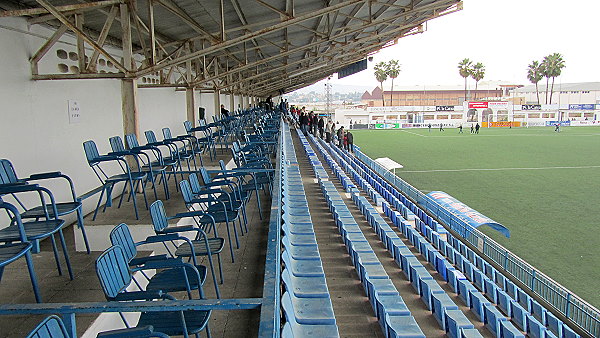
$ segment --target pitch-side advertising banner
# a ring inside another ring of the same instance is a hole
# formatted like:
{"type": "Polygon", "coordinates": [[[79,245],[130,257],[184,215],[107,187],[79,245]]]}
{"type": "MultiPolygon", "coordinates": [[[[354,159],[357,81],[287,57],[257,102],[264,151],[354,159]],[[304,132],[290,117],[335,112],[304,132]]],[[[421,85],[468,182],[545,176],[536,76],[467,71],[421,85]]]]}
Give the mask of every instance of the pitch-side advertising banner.
{"type": "Polygon", "coordinates": [[[426,195],[429,199],[451,213],[457,218],[463,221],[472,227],[477,228],[483,225],[487,225],[501,233],[508,238],[510,237],[510,231],[505,227],[466,205],[453,197],[442,191],[432,191],[426,195]]]}

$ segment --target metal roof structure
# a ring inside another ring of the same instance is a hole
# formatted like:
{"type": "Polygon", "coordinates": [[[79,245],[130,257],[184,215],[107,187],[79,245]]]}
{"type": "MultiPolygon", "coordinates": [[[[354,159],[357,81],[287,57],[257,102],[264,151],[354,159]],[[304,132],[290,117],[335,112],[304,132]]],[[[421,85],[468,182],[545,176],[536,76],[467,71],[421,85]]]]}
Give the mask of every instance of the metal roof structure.
{"type": "Polygon", "coordinates": [[[151,75],[159,79],[139,87],[175,87],[217,91],[261,97],[286,93],[311,84],[332,74],[343,67],[357,61],[405,36],[424,32],[423,24],[428,20],[463,9],[461,0],[162,0],[103,0],[89,2],[85,0],[0,0],[0,17],[15,16],[27,16],[30,24],[42,24],[54,27],[56,31],[31,59],[33,79],[112,78],[140,78],[151,75]],[[68,74],[39,74],[37,64],[62,35],[69,32],[77,36],[79,59],[79,72],[68,74]],[[102,74],[95,69],[100,58],[115,65],[119,72],[102,74]],[[107,51],[106,46],[117,47],[120,55],[107,51]],[[86,47],[94,48],[93,54],[84,56],[86,47]]]}

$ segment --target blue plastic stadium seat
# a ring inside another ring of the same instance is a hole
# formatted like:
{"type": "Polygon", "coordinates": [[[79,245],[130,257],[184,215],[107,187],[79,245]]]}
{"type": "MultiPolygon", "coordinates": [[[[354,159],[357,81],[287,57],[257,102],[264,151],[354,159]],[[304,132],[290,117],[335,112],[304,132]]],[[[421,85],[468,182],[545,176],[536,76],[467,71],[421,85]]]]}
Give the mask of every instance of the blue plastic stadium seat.
{"type": "Polygon", "coordinates": [[[330,297],[325,278],[323,277],[297,277],[292,275],[288,269],[284,269],[281,274],[284,283],[288,292],[292,292],[297,298],[328,298],[330,297]]]}
{"type": "Polygon", "coordinates": [[[528,314],[526,310],[517,302],[513,300],[510,301],[511,315],[511,319],[516,325],[520,330],[525,331],[527,330],[527,320],[526,315],[528,314]]]}
{"type": "Polygon", "coordinates": [[[424,338],[426,337],[423,333],[415,320],[413,316],[392,316],[386,315],[385,319],[387,331],[386,337],[391,338],[395,338],[399,337],[406,338],[424,338]]]}
{"type": "Polygon", "coordinates": [[[533,316],[541,323],[546,323],[546,314],[547,310],[540,305],[536,300],[532,299],[531,300],[531,306],[530,311],[533,316]]]}
{"type": "Polygon", "coordinates": [[[282,259],[285,265],[290,271],[294,276],[301,277],[324,277],[324,273],[322,265],[320,261],[304,261],[292,260],[287,250],[282,252],[282,259]]]}
{"type": "Polygon", "coordinates": [[[449,337],[454,338],[460,338],[460,331],[463,329],[474,329],[474,326],[468,319],[461,310],[446,310],[446,318],[445,316],[446,324],[446,331],[449,337]]]}
{"type": "Polygon", "coordinates": [[[497,300],[496,305],[497,303],[498,307],[506,316],[511,317],[511,299],[509,295],[505,292],[501,290],[497,290],[497,300]]]}
{"type": "Polygon", "coordinates": [[[528,314],[526,315],[527,321],[527,332],[528,336],[536,338],[545,338],[546,336],[546,328],[536,319],[532,316],[528,314]]]}
{"type": "Polygon", "coordinates": [[[421,279],[420,282],[420,292],[421,298],[426,305],[429,310],[432,311],[432,298],[434,294],[440,294],[445,292],[435,280],[431,279],[421,279]]]}
{"type": "Polygon", "coordinates": [[[432,294],[432,311],[434,316],[440,325],[443,330],[446,330],[445,311],[450,310],[458,310],[458,308],[449,296],[445,293],[438,294],[432,294]]]}
{"type": "Polygon", "coordinates": [[[471,307],[471,293],[477,292],[477,289],[467,280],[459,280],[457,284],[458,286],[458,293],[460,298],[462,299],[466,306],[471,307]]]}
{"type": "Polygon", "coordinates": [[[386,314],[392,316],[410,316],[411,314],[408,308],[401,297],[402,296],[396,295],[385,295],[375,294],[375,313],[381,326],[384,331],[386,330],[385,321],[386,314]]]}
{"type": "Polygon", "coordinates": [[[448,271],[447,276],[449,285],[450,285],[454,292],[458,294],[459,292],[458,286],[458,282],[461,280],[466,280],[466,277],[460,271],[456,270],[450,270],[452,271],[448,271]]]}
{"type": "Polygon", "coordinates": [[[491,303],[486,299],[484,295],[479,292],[471,292],[471,307],[472,311],[480,321],[485,322],[485,318],[484,307],[486,305],[490,305],[491,303]]]}
{"type": "Polygon", "coordinates": [[[490,304],[486,304],[484,307],[484,322],[488,330],[496,337],[501,337],[500,332],[500,321],[507,321],[507,318],[503,316],[503,315],[494,305],[490,304]]]}
{"type": "Polygon", "coordinates": [[[505,338],[525,338],[525,335],[514,326],[511,322],[507,321],[500,321],[500,337],[505,338]]]}
{"type": "Polygon", "coordinates": [[[483,337],[479,331],[480,330],[474,329],[461,329],[461,333],[460,337],[463,338],[481,338],[483,337]]]}
{"type": "Polygon", "coordinates": [[[492,280],[486,276],[484,279],[485,294],[492,303],[497,304],[498,302],[497,298],[497,294],[499,290],[497,285],[495,284],[493,280],[492,280]]]}

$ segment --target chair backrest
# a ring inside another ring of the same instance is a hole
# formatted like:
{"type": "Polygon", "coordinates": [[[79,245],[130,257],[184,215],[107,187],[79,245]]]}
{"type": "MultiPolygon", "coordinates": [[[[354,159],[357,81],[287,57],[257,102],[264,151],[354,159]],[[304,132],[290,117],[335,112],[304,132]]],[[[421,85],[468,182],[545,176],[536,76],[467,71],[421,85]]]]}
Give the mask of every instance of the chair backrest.
{"type": "Polygon", "coordinates": [[[110,138],[109,137],[109,141],[111,146],[112,151],[117,152],[121,152],[126,150],[122,139],[120,136],[114,136],[110,138]]]}
{"type": "Polygon", "coordinates": [[[125,223],[121,223],[114,228],[110,233],[109,237],[112,245],[115,246],[120,246],[127,261],[130,262],[137,255],[137,251],[136,246],[130,231],[128,227],[125,223]]]}
{"type": "Polygon", "coordinates": [[[223,171],[227,170],[225,162],[223,160],[219,160],[219,165],[222,171],[223,169],[223,171]]]}
{"type": "Polygon", "coordinates": [[[171,133],[170,128],[166,127],[162,129],[162,131],[164,139],[170,139],[172,138],[172,134],[171,133]]]}
{"type": "Polygon", "coordinates": [[[196,193],[200,192],[201,188],[201,186],[196,173],[191,173],[188,178],[192,192],[195,193],[196,193]]]}
{"type": "Polygon", "coordinates": [[[107,300],[112,300],[131,283],[132,279],[128,264],[124,255],[123,250],[120,246],[112,246],[99,256],[96,261],[96,272],[107,300]]]}
{"type": "Polygon", "coordinates": [[[192,126],[191,122],[186,120],[186,121],[183,122],[184,126],[185,129],[188,134],[191,133],[192,126]]]}
{"type": "Polygon", "coordinates": [[[92,140],[88,140],[83,143],[84,150],[88,163],[91,165],[95,164],[96,159],[100,156],[96,145],[94,141],[92,140]]]}
{"type": "Polygon", "coordinates": [[[192,203],[193,198],[193,194],[191,189],[190,184],[187,180],[183,180],[179,182],[179,183],[182,195],[186,206],[190,206],[192,203]]]}
{"type": "Polygon", "coordinates": [[[134,148],[139,147],[139,143],[136,135],[134,134],[128,134],[124,137],[126,138],[127,147],[130,149],[134,148]]]}
{"type": "Polygon", "coordinates": [[[157,141],[156,137],[153,131],[152,130],[148,130],[144,132],[147,142],[148,143],[156,143],[157,141]]]}
{"type": "Polygon", "coordinates": [[[51,315],[43,320],[42,322],[27,335],[27,338],[71,338],[61,318],[55,315],[51,315]]]}
{"type": "Polygon", "coordinates": [[[211,182],[211,178],[207,171],[205,167],[201,167],[199,171],[200,171],[201,177],[203,181],[204,184],[207,184],[211,182]]]}
{"type": "Polygon", "coordinates": [[[163,203],[160,199],[151,204],[150,208],[150,212],[153,225],[155,232],[159,232],[163,230],[168,227],[168,222],[166,213],[164,207],[163,203]]]}
{"type": "Polygon", "coordinates": [[[16,183],[18,182],[18,178],[13,166],[11,162],[7,159],[0,159],[0,184],[16,183]]]}
{"type": "Polygon", "coordinates": [[[13,223],[17,225],[18,229],[19,235],[21,242],[28,242],[28,240],[24,228],[20,214],[17,208],[13,205],[9,203],[0,200],[0,210],[4,209],[13,223]]]}

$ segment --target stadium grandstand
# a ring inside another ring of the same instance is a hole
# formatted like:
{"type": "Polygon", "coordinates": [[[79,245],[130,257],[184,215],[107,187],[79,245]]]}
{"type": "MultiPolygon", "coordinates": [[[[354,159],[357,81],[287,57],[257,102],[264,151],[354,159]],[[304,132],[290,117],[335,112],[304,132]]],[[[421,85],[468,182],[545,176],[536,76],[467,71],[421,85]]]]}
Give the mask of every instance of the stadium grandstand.
{"type": "Polygon", "coordinates": [[[478,226],[491,227],[508,236],[507,229],[440,192],[423,194],[354,147],[349,152],[301,131],[281,96],[337,73],[347,75],[362,70],[371,54],[405,36],[423,33],[426,21],[462,10],[459,0],[323,1],[310,0],[202,1],[176,0],[0,0],[1,99],[3,104],[0,127],[0,337],[165,337],[169,336],[266,337],[600,337],[600,313],[594,307],[479,231],[478,226]]]}

